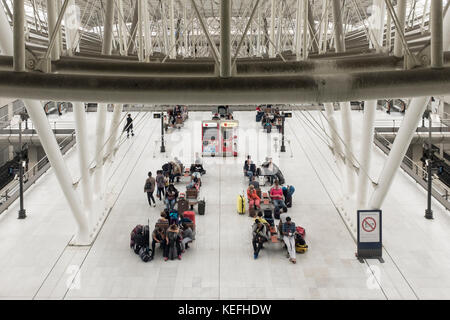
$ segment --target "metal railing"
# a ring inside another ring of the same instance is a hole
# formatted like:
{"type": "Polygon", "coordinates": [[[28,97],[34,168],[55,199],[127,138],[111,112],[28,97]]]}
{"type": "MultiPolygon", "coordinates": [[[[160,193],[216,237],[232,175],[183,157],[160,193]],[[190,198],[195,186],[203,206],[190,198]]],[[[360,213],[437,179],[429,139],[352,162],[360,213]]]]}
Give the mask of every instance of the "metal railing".
{"type": "MultiPolygon", "coordinates": [[[[47,157],[47,155],[43,158],[26,172],[24,174],[24,192],[33,184],[35,183],[37,179],[43,175],[51,166],[47,157]]],[[[16,178],[5,187],[3,189],[0,195],[0,214],[4,212],[19,196],[19,182],[16,178]]],[[[72,148],[76,141],[75,131],[73,130],[71,135],[62,140],[59,146],[60,150],[63,155],[72,148]]]]}
{"type": "MultiPolygon", "coordinates": [[[[400,167],[419,184],[427,191],[428,172],[422,167],[422,164],[416,163],[410,157],[405,156],[400,167]]],[[[441,182],[437,176],[433,175],[431,178],[433,182],[432,187],[432,194],[434,198],[438,201],[448,210],[450,210],[449,191],[450,188],[446,186],[443,182],[441,182]]],[[[374,143],[388,156],[392,146],[392,143],[375,130],[375,136],[374,143]]]]}

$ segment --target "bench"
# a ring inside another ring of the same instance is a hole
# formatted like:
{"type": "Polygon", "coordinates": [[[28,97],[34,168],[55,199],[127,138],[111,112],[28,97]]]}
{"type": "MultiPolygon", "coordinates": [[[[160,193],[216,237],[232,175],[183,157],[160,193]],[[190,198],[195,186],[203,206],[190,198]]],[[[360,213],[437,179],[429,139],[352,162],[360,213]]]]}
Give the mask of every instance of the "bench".
{"type": "MultiPolygon", "coordinates": [[[[156,229],[161,228],[166,231],[167,231],[168,227],[169,229],[169,224],[167,223],[156,223],[155,226],[156,229]]],[[[195,232],[195,224],[193,223],[184,223],[189,227],[195,232]]]]}

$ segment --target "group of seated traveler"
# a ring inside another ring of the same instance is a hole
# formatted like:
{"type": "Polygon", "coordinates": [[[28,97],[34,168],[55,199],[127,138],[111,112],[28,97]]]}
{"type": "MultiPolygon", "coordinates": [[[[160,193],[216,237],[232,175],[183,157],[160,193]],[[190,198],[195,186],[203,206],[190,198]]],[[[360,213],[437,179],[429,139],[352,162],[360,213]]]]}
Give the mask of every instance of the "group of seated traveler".
{"type": "MultiPolygon", "coordinates": [[[[296,262],[296,228],[295,224],[287,214],[288,213],[284,213],[280,215],[280,221],[279,228],[281,236],[287,248],[289,261],[295,264],[296,262]]],[[[269,240],[271,235],[270,232],[270,226],[268,222],[262,217],[262,213],[259,213],[255,219],[254,223],[252,227],[252,243],[254,251],[254,259],[257,259],[259,255],[261,249],[265,249],[264,248],[263,244],[269,240]]]]}
{"type": "Polygon", "coordinates": [[[176,182],[180,182],[180,178],[182,175],[184,166],[183,165],[180,160],[179,160],[175,157],[173,161],[168,162],[162,166],[163,173],[164,175],[169,177],[169,183],[174,183],[176,177],[176,182]]]}
{"type": "Polygon", "coordinates": [[[156,243],[157,244],[158,242],[163,250],[163,257],[166,262],[169,258],[170,249],[176,250],[176,254],[179,260],[181,260],[181,255],[189,248],[188,244],[195,240],[195,234],[190,226],[194,222],[180,214],[180,216],[176,210],[164,210],[161,215],[156,224],[156,226],[152,234],[152,259],[154,256],[156,243]]]}
{"type": "MultiPolygon", "coordinates": [[[[280,211],[282,208],[284,212],[287,212],[287,206],[285,202],[285,196],[282,188],[276,179],[273,186],[269,192],[269,196],[274,206],[275,212],[280,211]]],[[[253,179],[250,183],[247,192],[247,196],[249,203],[249,207],[257,210],[261,210],[261,199],[258,194],[257,190],[259,186],[259,183],[253,179]]]]}

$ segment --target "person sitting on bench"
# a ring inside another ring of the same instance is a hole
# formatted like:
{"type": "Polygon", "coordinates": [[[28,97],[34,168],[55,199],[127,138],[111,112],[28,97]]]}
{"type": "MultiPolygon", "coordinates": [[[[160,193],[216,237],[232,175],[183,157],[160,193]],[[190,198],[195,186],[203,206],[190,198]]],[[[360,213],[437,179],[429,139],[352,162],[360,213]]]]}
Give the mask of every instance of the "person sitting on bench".
{"type": "Polygon", "coordinates": [[[183,250],[185,250],[189,249],[189,245],[188,244],[195,240],[194,234],[193,231],[187,224],[183,223],[182,226],[182,246],[183,250]]]}
{"type": "Polygon", "coordinates": [[[296,264],[296,257],[295,238],[295,234],[296,230],[295,223],[291,221],[291,217],[287,217],[285,223],[284,223],[282,228],[283,240],[285,242],[289,255],[290,259],[289,259],[292,263],[296,264]]]}
{"type": "Polygon", "coordinates": [[[172,224],[168,229],[166,233],[166,240],[167,246],[165,247],[166,251],[164,258],[165,262],[166,261],[170,258],[169,257],[170,250],[176,250],[177,255],[179,260],[181,260],[181,255],[182,251],[181,246],[181,240],[179,228],[174,224],[172,224]]]}
{"type": "Polygon", "coordinates": [[[261,199],[260,198],[257,194],[257,192],[253,185],[250,185],[247,191],[247,195],[249,202],[249,206],[250,208],[254,207],[258,210],[262,209],[261,208],[260,203],[261,203],[261,199]]]}
{"type": "Polygon", "coordinates": [[[274,185],[275,186],[271,188],[269,193],[275,207],[275,210],[280,210],[280,207],[282,207],[284,211],[287,211],[287,207],[283,199],[283,191],[281,187],[279,185],[278,180],[275,180],[274,185]]]}
{"type": "Polygon", "coordinates": [[[249,177],[249,182],[253,181],[252,180],[252,177],[256,175],[256,166],[251,159],[249,155],[248,158],[245,162],[244,165],[244,174],[249,177]]]}
{"type": "Polygon", "coordinates": [[[255,220],[259,220],[260,222],[266,226],[267,236],[268,240],[270,238],[271,234],[270,229],[270,225],[268,221],[263,217],[263,213],[260,211],[259,211],[255,220]]]}
{"type": "Polygon", "coordinates": [[[160,243],[162,250],[163,248],[163,252],[164,258],[166,258],[166,254],[165,256],[166,250],[166,236],[164,228],[160,227],[156,228],[158,229],[155,228],[152,234],[152,252],[151,257],[153,260],[154,256],[156,243],[160,243]]]}
{"type": "Polygon", "coordinates": [[[252,228],[252,232],[253,238],[252,242],[254,251],[254,259],[257,259],[260,251],[263,247],[263,243],[267,241],[267,233],[266,226],[263,224],[257,219],[256,219],[254,224],[252,228]]]}
{"type": "Polygon", "coordinates": [[[166,211],[162,211],[160,215],[160,217],[157,221],[157,224],[166,223],[168,224],[169,222],[168,220],[166,211]]]}
{"type": "Polygon", "coordinates": [[[253,176],[250,183],[249,184],[249,185],[253,185],[255,189],[259,189],[260,187],[259,181],[257,181],[255,176],[253,176]]]}

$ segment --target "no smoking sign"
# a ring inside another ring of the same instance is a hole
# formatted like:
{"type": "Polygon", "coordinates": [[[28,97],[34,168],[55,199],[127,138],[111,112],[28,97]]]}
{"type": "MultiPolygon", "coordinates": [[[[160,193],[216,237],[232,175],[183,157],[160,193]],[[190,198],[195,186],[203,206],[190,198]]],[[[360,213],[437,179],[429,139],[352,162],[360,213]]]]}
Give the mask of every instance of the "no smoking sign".
{"type": "Polygon", "coordinates": [[[371,232],[375,231],[377,225],[375,219],[374,219],[371,217],[366,217],[362,222],[362,228],[367,232],[371,232]]]}
{"type": "Polygon", "coordinates": [[[357,214],[358,228],[358,232],[357,237],[358,249],[357,256],[360,260],[360,258],[377,258],[382,260],[382,237],[381,222],[382,214],[381,210],[358,210],[357,214]]]}

